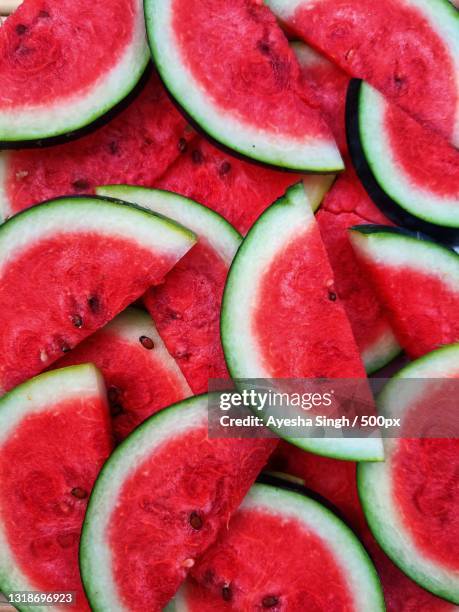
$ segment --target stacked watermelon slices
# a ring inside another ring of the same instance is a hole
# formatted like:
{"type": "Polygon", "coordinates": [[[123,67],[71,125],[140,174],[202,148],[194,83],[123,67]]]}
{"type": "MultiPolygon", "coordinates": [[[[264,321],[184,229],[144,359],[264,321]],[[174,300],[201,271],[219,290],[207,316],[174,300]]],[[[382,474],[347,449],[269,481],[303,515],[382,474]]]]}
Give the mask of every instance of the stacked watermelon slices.
{"type": "Polygon", "coordinates": [[[459,184],[459,12],[446,0],[208,0],[79,0],[25,0],[0,28],[0,328],[0,590],[18,610],[129,611],[171,611],[377,612],[448,611],[459,605],[458,508],[459,433],[454,382],[459,376],[459,184]],[[402,434],[395,438],[293,437],[283,429],[260,437],[218,437],[209,429],[210,380],[232,387],[232,379],[338,379],[356,381],[373,403],[367,378],[387,366],[395,373],[376,400],[381,415],[402,420],[402,434]],[[433,408],[445,410],[446,421],[432,425],[433,408]]]}

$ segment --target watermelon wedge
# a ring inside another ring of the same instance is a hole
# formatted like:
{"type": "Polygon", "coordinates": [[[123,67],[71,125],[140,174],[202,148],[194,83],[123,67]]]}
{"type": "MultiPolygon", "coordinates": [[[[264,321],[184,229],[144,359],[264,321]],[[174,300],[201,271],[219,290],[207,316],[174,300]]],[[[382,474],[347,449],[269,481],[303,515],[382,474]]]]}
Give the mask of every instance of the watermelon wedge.
{"type": "Polygon", "coordinates": [[[193,578],[203,587],[207,588],[214,597],[219,596],[220,602],[214,608],[204,605],[199,607],[203,592],[191,581],[185,584],[178,596],[176,610],[199,612],[206,610],[283,610],[327,610],[384,611],[384,601],[375,569],[360,543],[347,526],[321,504],[301,494],[267,485],[257,484],[252,487],[240,508],[232,518],[227,529],[203,556],[192,570],[193,578]]]}
{"type": "Polygon", "coordinates": [[[152,71],[143,90],[126,109],[102,127],[75,141],[45,148],[0,152],[0,217],[5,218],[36,203],[64,195],[77,195],[93,193],[96,185],[125,182],[150,186],[162,175],[185,147],[192,134],[192,130],[186,130],[186,122],[173,106],[156,73],[152,71]]]}
{"type": "Polygon", "coordinates": [[[172,193],[129,186],[106,186],[97,189],[97,193],[129,201],[164,215],[191,229],[198,237],[198,242],[167,275],[164,283],[150,289],[144,296],[144,303],[151,315],[168,350],[175,359],[194,393],[202,393],[208,391],[208,381],[212,378],[222,379],[228,376],[220,340],[220,308],[223,291],[229,267],[241,241],[241,236],[228,222],[212,210],[193,201],[172,193]]]}
{"type": "MultiPolygon", "coordinates": [[[[377,466],[358,466],[358,483],[359,493],[368,523],[376,539],[387,554],[408,576],[430,591],[459,605],[459,586],[457,578],[459,569],[456,545],[459,535],[458,513],[459,509],[459,498],[455,493],[459,463],[459,438],[416,438],[411,436],[407,438],[388,438],[384,440],[386,461],[377,466]]],[[[438,394],[443,392],[438,379],[459,378],[459,343],[432,352],[405,367],[385,387],[380,398],[381,409],[384,415],[401,417],[403,426],[409,418],[417,420],[422,409],[437,407],[438,394]],[[417,379],[415,384],[408,387],[400,385],[401,379],[417,379]]]]}
{"type": "Polygon", "coordinates": [[[349,232],[351,242],[359,262],[385,308],[396,336],[401,345],[412,358],[418,357],[443,345],[459,341],[459,256],[454,251],[421,236],[396,228],[374,225],[366,225],[353,227],[349,232]]]}
{"type": "Polygon", "coordinates": [[[164,276],[194,243],[195,237],[191,232],[171,221],[143,209],[112,200],[97,198],[74,197],[53,200],[25,211],[0,226],[0,324],[2,331],[0,342],[0,388],[7,390],[47,367],[83,339],[101,327],[153,285],[161,282],[164,276]]]}
{"type": "MultiPolygon", "coordinates": [[[[221,330],[224,353],[231,376],[236,379],[291,378],[339,378],[348,379],[365,378],[365,371],[345,312],[335,288],[333,276],[313,213],[303,186],[299,184],[293,187],[261,216],[249,232],[232,264],[225,289],[222,307],[221,330]]],[[[380,439],[323,438],[292,438],[285,436],[291,443],[318,453],[347,459],[372,460],[382,459],[380,439]]],[[[277,433],[285,437],[280,429],[277,433]]]]}
{"type": "Polygon", "coordinates": [[[400,109],[386,101],[379,92],[367,84],[354,80],[349,86],[346,111],[348,142],[354,165],[364,186],[373,200],[393,221],[406,227],[422,230],[452,242],[459,240],[459,151],[438,136],[425,129],[400,109]],[[420,163],[420,151],[424,161],[420,163]]]}
{"type": "Polygon", "coordinates": [[[204,3],[199,0],[145,0],[145,10],[148,38],[155,63],[168,90],[191,119],[212,139],[238,153],[255,160],[275,166],[301,171],[333,172],[343,169],[343,164],[331,133],[317,109],[317,101],[309,97],[300,82],[300,70],[294,55],[269,10],[256,0],[209,0],[204,3]]]}
{"type": "Polygon", "coordinates": [[[219,530],[226,524],[248,490],[276,444],[276,440],[246,439],[208,439],[208,397],[204,395],[191,398],[160,412],[143,423],[117,448],[103,468],[91,496],[83,530],[80,551],[80,567],[85,589],[93,611],[106,610],[162,610],[174,594],[197,558],[214,540],[219,530]]]}
{"type": "MultiPolygon", "coordinates": [[[[78,546],[81,528],[89,494],[100,469],[111,452],[112,444],[110,424],[104,384],[101,376],[93,366],[86,364],[45,373],[20,386],[0,400],[0,480],[2,484],[0,495],[0,588],[5,594],[13,591],[40,592],[75,592],[74,604],[64,606],[70,610],[90,610],[83,592],[78,569],[78,546]]],[[[62,605],[45,605],[42,601],[40,605],[19,605],[20,610],[62,610],[62,605]]]]}
{"type": "Polygon", "coordinates": [[[0,96],[0,140],[2,147],[33,144],[40,140],[72,133],[92,123],[126,97],[138,82],[147,65],[148,53],[141,2],[137,0],[105,0],[102,4],[84,0],[76,4],[71,0],[25,0],[0,28],[0,80],[2,84],[0,96]]]}
{"type": "Polygon", "coordinates": [[[149,315],[139,309],[129,308],[114,319],[107,325],[87,338],[56,363],[54,367],[60,367],[91,362],[101,371],[107,387],[114,435],[116,441],[121,441],[138,425],[145,419],[163,408],[190,396],[191,391],[178,366],[165,347],[149,315]]]}
{"type": "Polygon", "coordinates": [[[365,80],[427,127],[435,131],[456,145],[459,145],[459,82],[457,76],[459,72],[459,16],[457,10],[446,0],[381,0],[377,2],[373,0],[267,0],[267,4],[275,14],[289,29],[329,57],[351,76],[365,80]]]}

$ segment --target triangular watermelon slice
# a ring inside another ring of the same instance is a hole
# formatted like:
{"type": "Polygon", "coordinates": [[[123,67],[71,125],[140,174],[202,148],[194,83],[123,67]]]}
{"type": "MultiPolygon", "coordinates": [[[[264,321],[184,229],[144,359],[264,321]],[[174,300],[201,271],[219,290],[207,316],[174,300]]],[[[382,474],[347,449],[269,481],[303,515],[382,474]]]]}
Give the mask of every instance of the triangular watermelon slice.
{"type": "Polygon", "coordinates": [[[186,146],[187,141],[194,133],[186,127],[186,121],[173,106],[156,73],[152,72],[144,88],[125,110],[103,126],[88,135],[71,142],[39,149],[0,152],[0,217],[6,218],[23,209],[42,201],[64,195],[77,195],[92,193],[97,185],[112,183],[128,183],[151,186],[164,172],[186,146]]]}
{"type": "Polygon", "coordinates": [[[457,76],[459,69],[459,18],[457,10],[446,0],[380,0],[376,2],[372,0],[268,0],[267,4],[281,21],[297,35],[332,59],[351,76],[366,80],[390,99],[398,104],[419,121],[455,144],[459,144],[459,93],[457,85],[457,76]]]}
{"type": "Polygon", "coordinates": [[[258,0],[208,0],[204,3],[200,0],[145,0],[146,24],[152,55],[164,83],[175,99],[197,125],[214,140],[240,154],[274,166],[300,171],[333,172],[344,168],[330,130],[317,109],[317,101],[301,86],[299,66],[287,41],[269,10],[258,0]]]}
{"type": "Polygon", "coordinates": [[[76,197],[53,200],[25,211],[0,226],[0,326],[2,330],[0,345],[0,388],[7,390],[47,367],[83,339],[101,327],[153,285],[161,282],[164,276],[195,242],[194,234],[170,220],[157,216],[146,210],[109,199],[76,197]]]}
{"type": "MultiPolygon", "coordinates": [[[[89,610],[83,591],[78,570],[78,547],[83,519],[90,492],[100,469],[111,452],[112,442],[109,416],[103,380],[95,368],[88,364],[45,373],[27,382],[0,399],[0,589],[4,592],[74,592],[73,605],[65,605],[70,610],[89,610]]],[[[61,610],[63,606],[54,600],[50,602],[18,606],[22,610],[61,610]]]]}
{"type": "Polygon", "coordinates": [[[228,270],[242,239],[236,230],[222,217],[210,209],[191,200],[172,193],[129,186],[114,186],[98,187],[97,193],[129,201],[166,216],[191,229],[198,236],[198,242],[167,275],[164,282],[148,290],[144,297],[144,302],[154,321],[170,353],[176,360],[194,393],[207,392],[209,379],[229,378],[220,341],[220,306],[228,270]]]}
{"type": "MultiPolygon", "coordinates": [[[[234,379],[299,379],[318,378],[365,379],[366,375],[350,325],[335,287],[333,274],[303,184],[293,187],[261,216],[251,229],[238,252],[231,267],[223,299],[221,323],[222,342],[229,371],[234,379]]],[[[285,436],[292,443],[313,452],[349,459],[382,459],[381,442],[377,439],[322,439],[285,436]]],[[[276,432],[283,437],[285,433],[280,429],[276,432]]]]}
{"type": "Polygon", "coordinates": [[[4,146],[53,137],[73,132],[93,122],[113,107],[129,93],[140,79],[148,60],[142,5],[139,0],[104,0],[103,4],[86,0],[76,3],[70,0],[25,0],[0,28],[0,141],[4,146]]]}
{"type": "Polygon", "coordinates": [[[382,612],[385,608],[380,585],[375,569],[362,546],[350,529],[331,512],[319,503],[299,493],[268,485],[255,484],[241,506],[232,518],[227,529],[203,556],[192,570],[193,580],[187,581],[169,609],[186,612],[201,612],[213,610],[285,610],[313,612],[343,610],[382,612]]]}
{"type": "Polygon", "coordinates": [[[239,505],[276,444],[277,440],[255,439],[212,439],[208,437],[208,397],[204,395],[191,398],[158,413],[143,423],[115,450],[100,474],[91,497],[83,530],[80,551],[81,572],[87,595],[93,610],[151,610],[158,612],[167,604],[199,556],[215,539],[220,529],[225,528],[231,515],[239,505]]]}
{"type": "Polygon", "coordinates": [[[129,308],[114,319],[107,325],[84,340],[56,363],[54,367],[60,367],[91,362],[101,371],[107,387],[113,428],[116,441],[121,441],[138,425],[145,419],[163,408],[190,396],[192,393],[177,364],[168,352],[149,315],[139,309],[129,308]]]}
{"type": "Polygon", "coordinates": [[[418,357],[443,345],[459,341],[459,255],[452,250],[421,236],[396,228],[374,225],[352,227],[349,233],[351,242],[360,264],[384,306],[398,340],[407,353],[412,357],[418,357]]]}

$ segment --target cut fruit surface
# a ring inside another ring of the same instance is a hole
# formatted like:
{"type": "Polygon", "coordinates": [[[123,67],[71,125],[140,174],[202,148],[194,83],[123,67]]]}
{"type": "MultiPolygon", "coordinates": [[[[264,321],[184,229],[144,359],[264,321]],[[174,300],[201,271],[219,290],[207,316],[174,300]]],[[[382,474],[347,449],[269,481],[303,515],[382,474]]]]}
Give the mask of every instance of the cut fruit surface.
{"type": "Polygon", "coordinates": [[[53,200],[25,211],[0,226],[0,317],[1,333],[0,388],[9,389],[45,368],[90,334],[97,330],[144,293],[147,288],[162,281],[164,276],[195,242],[194,234],[175,223],[141,208],[108,199],[82,197],[53,200]]]}
{"type": "Polygon", "coordinates": [[[364,186],[371,197],[392,220],[404,226],[422,230],[452,240],[459,238],[459,151],[438,136],[426,130],[398,107],[386,101],[379,92],[367,84],[356,80],[351,82],[348,92],[346,114],[349,150],[352,156],[354,165],[364,186]],[[418,158],[421,150],[424,163],[418,158]]]}
{"type": "Polygon", "coordinates": [[[71,142],[45,148],[14,151],[4,151],[0,153],[0,216],[6,218],[38,202],[64,195],[77,195],[93,193],[96,185],[112,183],[128,183],[151,186],[176,158],[193,132],[186,130],[186,122],[172,104],[156,73],[152,73],[143,89],[126,109],[106,124],[88,135],[71,142]]]}
{"type": "Polygon", "coordinates": [[[168,352],[149,315],[135,308],[129,308],[114,319],[107,325],[87,338],[56,363],[56,367],[92,362],[101,372],[107,386],[113,429],[116,441],[121,441],[138,425],[148,417],[163,408],[190,396],[191,390],[176,363],[168,352]]]}
{"type": "MultiPolygon", "coordinates": [[[[459,440],[455,438],[410,437],[384,439],[386,461],[379,466],[358,467],[358,487],[366,518],[375,537],[388,556],[411,578],[430,591],[455,603],[459,604],[459,590],[457,578],[459,567],[455,546],[459,536],[459,500],[455,493],[459,460],[459,440]]],[[[459,379],[459,344],[454,344],[432,352],[405,367],[384,388],[379,402],[384,415],[401,417],[403,426],[410,419],[418,420],[426,408],[432,410],[438,408],[438,393],[443,392],[438,379],[459,379]],[[408,387],[400,384],[403,379],[418,379],[408,387]]],[[[431,419],[431,424],[445,416],[441,412],[431,419]]]]}
{"type": "Polygon", "coordinates": [[[164,283],[148,290],[144,297],[144,301],[169,351],[177,362],[194,393],[207,392],[209,379],[227,379],[228,375],[220,342],[220,306],[228,269],[241,242],[241,236],[226,220],[210,209],[191,200],[172,193],[127,186],[107,186],[96,189],[99,194],[123,199],[162,214],[191,229],[198,237],[198,242],[167,275],[164,283]]]}
{"type": "Polygon", "coordinates": [[[350,231],[350,239],[359,262],[385,308],[395,334],[400,344],[411,357],[418,357],[443,345],[459,341],[459,256],[452,250],[432,241],[400,229],[375,225],[355,226],[350,231]]]}
{"type": "Polygon", "coordinates": [[[191,118],[209,135],[218,142],[247,157],[276,166],[302,171],[333,172],[344,168],[331,132],[318,111],[316,99],[307,99],[305,90],[301,88],[299,66],[285,38],[268,9],[255,0],[213,0],[203,3],[199,0],[147,0],[145,4],[147,31],[153,56],[162,78],[170,92],[191,118]]]}
{"type": "MultiPolygon", "coordinates": [[[[76,599],[68,610],[90,610],[83,592],[78,569],[78,547],[81,528],[89,494],[99,471],[112,450],[111,429],[103,379],[94,367],[88,364],[45,373],[20,386],[0,400],[0,479],[2,483],[0,495],[0,587],[1,591],[75,592],[76,599]]],[[[58,605],[23,605],[19,609],[43,611],[63,609],[58,605]]]]}
{"type": "MultiPolygon", "coordinates": [[[[261,216],[250,231],[239,250],[230,269],[223,300],[221,324],[222,342],[229,370],[233,378],[246,379],[273,378],[365,378],[365,371],[345,311],[334,286],[333,274],[304,187],[300,184],[293,187],[261,216]]],[[[381,458],[379,440],[326,440],[291,438],[292,443],[321,454],[330,454],[349,459],[356,458],[361,451],[361,458],[381,458]]]]}
{"type": "Polygon", "coordinates": [[[206,395],[191,398],[156,414],[141,425],[118,447],[102,470],[92,494],[84,526],[80,551],[80,563],[85,588],[93,610],[162,610],[173,595],[198,557],[214,540],[219,530],[224,527],[255,479],[276,444],[276,440],[234,439],[209,439],[207,429],[208,399],[206,395]]]}
{"type": "MultiPolygon", "coordinates": [[[[220,596],[221,607],[213,609],[248,610],[272,608],[276,610],[325,610],[329,611],[348,610],[362,611],[370,609],[376,611],[384,610],[383,598],[376,572],[362,546],[346,525],[322,505],[303,495],[271,486],[255,484],[232,519],[227,529],[203,556],[192,570],[193,578],[213,596],[220,596]]],[[[178,610],[198,611],[195,601],[195,586],[188,582],[179,595],[178,610]]]]}
{"type": "Polygon", "coordinates": [[[53,137],[73,132],[95,121],[129,94],[139,80],[147,64],[148,56],[142,7],[140,0],[106,0],[102,5],[84,0],[77,5],[71,0],[25,0],[0,28],[0,78],[2,85],[0,96],[0,141],[4,146],[53,137]]]}
{"type": "Polygon", "coordinates": [[[459,16],[457,10],[446,0],[384,0],[377,2],[370,0],[268,0],[267,4],[281,21],[291,30],[333,60],[350,75],[367,81],[419,121],[455,144],[459,145],[459,16]]]}

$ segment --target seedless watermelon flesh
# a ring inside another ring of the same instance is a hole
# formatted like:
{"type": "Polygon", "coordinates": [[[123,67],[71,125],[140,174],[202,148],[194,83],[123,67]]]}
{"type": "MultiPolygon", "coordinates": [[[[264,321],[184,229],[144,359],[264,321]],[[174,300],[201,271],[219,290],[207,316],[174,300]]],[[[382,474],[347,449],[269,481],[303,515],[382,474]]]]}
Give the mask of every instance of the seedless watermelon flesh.
{"type": "Polygon", "coordinates": [[[207,392],[209,379],[227,379],[228,375],[221,345],[219,324],[221,300],[229,266],[241,242],[241,237],[233,227],[215,212],[193,201],[171,193],[128,186],[107,186],[96,189],[99,194],[123,199],[167,216],[189,228],[198,236],[198,242],[166,276],[164,283],[148,290],[144,297],[144,302],[154,321],[169,351],[180,367],[194,393],[207,392]]]}
{"type": "MultiPolygon", "coordinates": [[[[459,440],[453,436],[447,438],[417,437],[389,438],[384,441],[386,460],[380,467],[359,467],[358,476],[359,492],[368,523],[375,537],[383,549],[402,570],[426,589],[457,604],[459,603],[459,591],[457,577],[459,568],[455,545],[459,535],[458,510],[458,498],[455,494],[457,478],[459,451],[459,440]]],[[[459,378],[459,344],[454,344],[432,352],[405,367],[384,388],[380,401],[384,415],[402,417],[402,423],[409,423],[409,419],[418,421],[425,411],[438,407],[439,393],[444,393],[437,379],[448,379],[446,391],[451,395],[451,379],[459,378]],[[401,386],[402,379],[417,379],[415,385],[401,386]]],[[[444,429],[451,425],[444,422],[444,413],[435,415],[431,422],[444,429]]]]}
{"type": "Polygon", "coordinates": [[[71,0],[25,0],[3,25],[0,31],[0,79],[2,86],[0,97],[0,142],[6,145],[52,137],[72,132],[91,123],[112,108],[130,92],[141,77],[148,60],[142,6],[140,0],[107,0],[102,4],[84,0],[77,4],[71,0]]]}
{"type": "Polygon", "coordinates": [[[168,352],[148,314],[138,309],[129,308],[114,319],[107,325],[87,338],[56,363],[54,367],[60,367],[91,362],[101,371],[107,387],[114,435],[117,442],[125,438],[137,425],[156,412],[191,395],[191,391],[175,361],[168,352]]]}
{"type": "Polygon", "coordinates": [[[150,45],[156,65],[169,91],[200,128],[219,143],[250,158],[273,165],[300,171],[334,172],[344,167],[330,131],[317,109],[317,100],[309,98],[301,87],[299,67],[287,41],[267,8],[255,0],[212,0],[203,4],[200,0],[148,0],[145,4],[146,22],[150,45]]]}
{"type": "Polygon", "coordinates": [[[209,439],[207,427],[208,398],[204,395],[188,399],[153,416],[136,429],[113,454],[101,472],[90,501],[82,536],[80,555],[82,578],[93,610],[162,610],[174,594],[196,560],[213,541],[221,528],[225,528],[231,515],[237,508],[276,444],[276,440],[248,439],[209,439]]]}
{"type": "Polygon", "coordinates": [[[193,131],[186,129],[186,122],[172,104],[156,73],[152,72],[144,88],[125,110],[103,126],[91,133],[74,141],[44,148],[0,152],[0,214],[4,219],[36,203],[64,195],[77,195],[93,193],[96,185],[112,183],[128,183],[150,186],[162,175],[185,147],[193,131]]]}
{"type": "Polygon", "coordinates": [[[459,141],[459,84],[457,76],[459,72],[459,14],[447,0],[434,0],[427,2],[420,0],[385,0],[377,2],[370,0],[268,0],[267,4],[279,19],[304,40],[324,53],[350,75],[367,81],[423,124],[457,145],[459,141]]]}
{"type": "MultiPolygon", "coordinates": [[[[0,400],[0,479],[2,483],[0,494],[0,587],[1,591],[75,592],[76,600],[69,610],[90,610],[83,592],[78,569],[78,546],[81,528],[89,494],[100,469],[111,452],[112,444],[109,416],[103,380],[95,368],[89,364],[76,367],[66,368],[41,375],[20,386],[0,400]]],[[[21,609],[42,611],[62,609],[58,605],[50,606],[22,606],[21,609]]]]}
{"type": "MultiPolygon", "coordinates": [[[[363,548],[353,534],[340,520],[318,503],[302,495],[270,486],[257,484],[253,486],[240,508],[232,518],[226,530],[191,571],[198,583],[220,597],[221,605],[213,609],[252,610],[264,609],[285,610],[331,611],[346,610],[384,610],[383,598],[376,573],[363,548]]],[[[193,602],[193,584],[184,587],[178,598],[176,609],[196,612],[200,609],[193,602]]]]}
{"type": "Polygon", "coordinates": [[[400,344],[411,357],[415,358],[444,345],[459,341],[459,256],[453,251],[437,243],[395,228],[368,225],[355,227],[350,230],[350,239],[359,262],[385,308],[394,331],[400,344]]]}
{"type": "Polygon", "coordinates": [[[0,388],[7,390],[47,367],[83,339],[101,327],[153,285],[162,281],[163,277],[194,243],[195,239],[191,232],[169,220],[154,215],[148,211],[115,201],[84,197],[54,200],[33,208],[13,217],[0,227],[0,317],[1,333],[0,388]]]}

